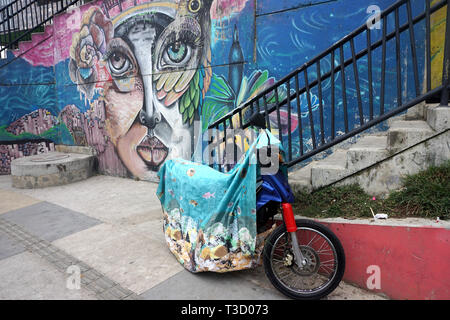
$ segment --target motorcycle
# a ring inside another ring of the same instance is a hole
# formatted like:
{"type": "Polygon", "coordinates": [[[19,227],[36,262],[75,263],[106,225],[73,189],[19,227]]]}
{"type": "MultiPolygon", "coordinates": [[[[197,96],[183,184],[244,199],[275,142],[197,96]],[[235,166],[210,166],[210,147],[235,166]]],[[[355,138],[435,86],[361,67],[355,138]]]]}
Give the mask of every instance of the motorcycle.
{"type": "Polygon", "coordinates": [[[280,142],[266,129],[264,116],[258,113],[250,117],[250,125],[259,130],[258,140],[264,139],[265,143],[258,142],[257,151],[257,174],[251,174],[248,154],[242,166],[237,166],[228,173],[222,173],[207,166],[180,159],[166,161],[158,173],[160,179],[157,194],[161,201],[164,213],[164,224],[163,228],[169,248],[186,269],[192,272],[201,272],[205,271],[224,272],[252,268],[261,263],[261,256],[265,272],[272,285],[283,294],[290,298],[304,300],[323,298],[329,294],[339,285],[345,271],[345,256],[343,247],[336,235],[327,227],[315,221],[306,219],[296,219],[293,210],[294,195],[288,183],[287,168],[283,160],[282,148],[272,148],[275,139],[275,145],[281,146],[280,142]],[[258,245],[255,241],[254,233],[264,236],[260,244],[259,259],[254,259],[258,254],[258,245]],[[270,162],[262,161],[261,154],[268,155],[270,162]],[[256,210],[246,204],[254,202],[256,198],[256,210]],[[276,224],[274,218],[279,214],[283,217],[276,224]],[[254,192],[247,202],[247,191],[254,192]],[[274,167],[273,159],[279,159],[278,165],[274,167]],[[264,169],[269,167],[275,168],[276,172],[264,169]],[[186,189],[187,185],[193,186],[189,193],[186,189]],[[202,192],[214,188],[215,192],[202,192]],[[195,192],[202,196],[194,197],[195,192]]]}
{"type": "MultiPolygon", "coordinates": [[[[334,233],[324,225],[309,219],[295,219],[292,204],[294,200],[294,196],[288,182],[287,169],[280,155],[280,163],[278,172],[274,175],[261,175],[262,183],[257,190],[257,226],[262,231],[268,220],[281,211],[282,215],[282,223],[266,238],[263,253],[263,262],[266,275],[274,287],[287,296],[294,299],[320,299],[331,293],[339,284],[342,279],[345,269],[345,254],[341,243],[334,233]]],[[[265,119],[259,113],[250,119],[250,124],[265,131],[265,119]]]]}

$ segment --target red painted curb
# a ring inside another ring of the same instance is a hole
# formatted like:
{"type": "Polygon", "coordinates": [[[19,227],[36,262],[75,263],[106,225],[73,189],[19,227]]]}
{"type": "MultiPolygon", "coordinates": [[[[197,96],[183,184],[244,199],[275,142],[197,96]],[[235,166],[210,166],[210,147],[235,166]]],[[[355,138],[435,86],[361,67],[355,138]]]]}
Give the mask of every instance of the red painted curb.
{"type": "Polygon", "coordinates": [[[382,293],[393,299],[426,300],[450,300],[450,230],[444,228],[424,227],[387,226],[343,223],[339,223],[318,221],[331,229],[341,241],[346,255],[346,270],[344,276],[344,280],[366,289],[370,289],[378,293],[382,293]],[[376,280],[379,274],[379,281],[376,280]]]}

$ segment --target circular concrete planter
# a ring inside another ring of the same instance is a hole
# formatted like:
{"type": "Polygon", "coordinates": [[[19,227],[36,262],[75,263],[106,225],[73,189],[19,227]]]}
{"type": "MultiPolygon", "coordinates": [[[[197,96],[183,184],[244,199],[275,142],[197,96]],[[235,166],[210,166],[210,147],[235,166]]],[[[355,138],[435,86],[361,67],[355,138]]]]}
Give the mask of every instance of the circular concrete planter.
{"type": "Polygon", "coordinates": [[[93,175],[94,156],[87,154],[52,152],[19,158],[12,161],[11,165],[12,185],[17,188],[40,188],[67,184],[86,179],[93,175]]]}

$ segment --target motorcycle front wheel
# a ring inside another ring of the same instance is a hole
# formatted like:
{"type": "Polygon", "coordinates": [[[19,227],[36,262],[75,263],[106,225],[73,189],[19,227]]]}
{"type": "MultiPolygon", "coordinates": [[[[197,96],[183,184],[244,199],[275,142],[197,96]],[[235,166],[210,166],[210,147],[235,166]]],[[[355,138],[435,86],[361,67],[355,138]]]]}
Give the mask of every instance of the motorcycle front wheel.
{"type": "Polygon", "coordinates": [[[284,224],[277,227],[274,231],[266,240],[263,253],[263,258],[265,273],[275,288],[285,295],[293,299],[308,300],[320,299],[326,296],[334,290],[339,284],[343,276],[345,268],[345,256],[343,248],[339,240],[330,229],[321,224],[311,220],[296,219],[297,229],[296,233],[299,246],[306,263],[302,266],[298,266],[293,252],[291,241],[291,235],[288,233],[284,224]]]}

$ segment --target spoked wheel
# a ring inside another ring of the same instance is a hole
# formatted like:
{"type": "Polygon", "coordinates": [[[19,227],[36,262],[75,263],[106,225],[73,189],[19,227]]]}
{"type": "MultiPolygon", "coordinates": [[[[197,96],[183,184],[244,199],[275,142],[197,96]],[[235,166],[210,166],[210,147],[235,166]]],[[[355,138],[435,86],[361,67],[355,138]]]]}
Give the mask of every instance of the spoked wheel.
{"type": "Polygon", "coordinates": [[[287,296],[296,299],[319,299],[331,293],[338,285],[343,277],[345,266],[345,257],[343,248],[337,237],[326,227],[314,221],[300,219],[296,220],[297,228],[297,238],[299,246],[304,258],[304,262],[301,266],[297,265],[294,255],[291,242],[291,236],[287,231],[285,226],[281,225],[267,238],[263,254],[264,267],[266,274],[273,285],[281,292],[287,296]]]}

